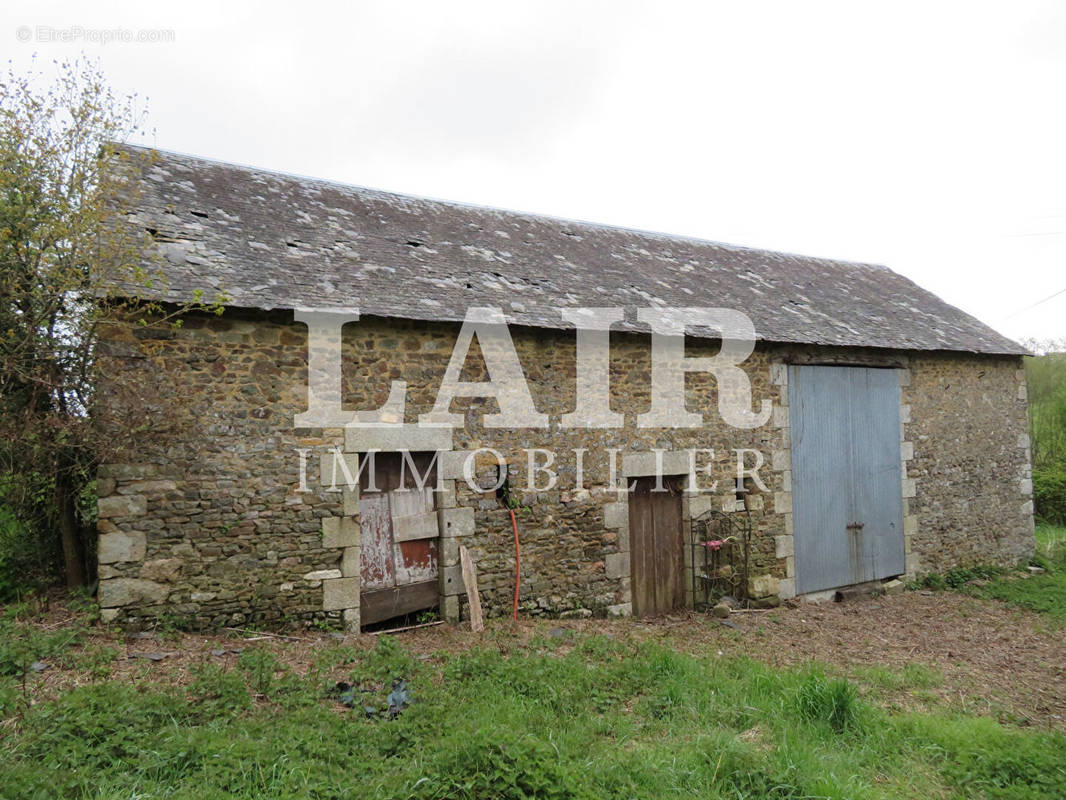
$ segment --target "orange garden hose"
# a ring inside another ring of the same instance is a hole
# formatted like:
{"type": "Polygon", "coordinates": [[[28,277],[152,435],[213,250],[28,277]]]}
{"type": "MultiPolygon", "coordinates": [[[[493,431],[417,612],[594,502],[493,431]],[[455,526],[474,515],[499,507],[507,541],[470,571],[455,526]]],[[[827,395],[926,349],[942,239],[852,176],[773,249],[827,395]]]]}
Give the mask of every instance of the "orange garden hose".
{"type": "Polygon", "coordinates": [[[520,556],[519,539],[516,519],[514,510],[510,508],[510,514],[514,533],[515,553],[516,562],[515,571],[515,580],[513,606],[513,620],[517,621],[520,574],[520,556]]]}

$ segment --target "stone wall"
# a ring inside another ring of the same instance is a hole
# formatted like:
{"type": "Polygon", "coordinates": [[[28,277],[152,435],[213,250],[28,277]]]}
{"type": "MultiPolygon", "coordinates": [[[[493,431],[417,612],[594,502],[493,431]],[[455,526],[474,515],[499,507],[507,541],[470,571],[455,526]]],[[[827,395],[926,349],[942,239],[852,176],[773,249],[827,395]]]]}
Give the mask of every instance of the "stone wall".
{"type": "Polygon", "coordinates": [[[189,625],[208,627],[342,616],[324,612],[321,580],[315,574],[339,568],[341,551],[323,544],[322,520],[340,514],[341,498],[312,483],[312,492],[300,493],[298,448],[323,448],[343,441],[338,431],[294,431],[291,417],[306,400],[306,336],[283,318],[230,314],[224,318],[190,315],[178,330],[166,325],[113,326],[105,331],[101,360],[101,395],[128,426],[145,426],[135,443],[99,469],[99,599],[106,620],[168,615],[189,625]],[[146,419],[141,394],[164,399],[146,419]]]}
{"type": "MultiPolygon", "coordinates": [[[[100,600],[106,618],[130,623],[167,613],[197,626],[321,619],[358,626],[358,495],[327,491],[329,450],[344,443],[343,430],[293,429],[293,416],[306,408],[307,330],[288,315],[230,311],[224,316],[190,315],[180,328],[134,324],[109,328],[101,371],[113,405],[133,424],[147,423],[143,437],[100,469],[100,600]],[[124,399],[123,384],[150,384],[169,410],[150,414],[124,399]]],[[[714,448],[716,491],[686,500],[686,515],[734,505],[733,448],[755,448],[768,459],[761,474],[770,492],[750,494],[753,571],[782,578],[781,596],[789,596],[791,515],[786,386],[779,379],[785,361],[813,357],[860,361],[884,355],[761,346],[744,365],[756,400],[774,399],[775,417],[760,429],[742,430],[726,426],[717,411],[715,381],[708,374],[687,376],[686,405],[705,414],[702,429],[638,429],[634,416],[649,409],[651,365],[647,336],[611,334],[611,408],[626,415],[623,428],[596,430],[560,428],[558,416],[574,409],[575,347],[573,332],[515,328],[510,332],[539,411],[550,414],[550,429],[485,429],[481,414],[496,412],[495,400],[456,400],[452,410],[465,412],[466,425],[450,435],[454,457],[490,446],[505,456],[522,541],[521,609],[528,614],[628,613],[631,601],[625,504],[609,486],[607,448],[616,448],[620,471],[626,457],[661,449],[675,460],[688,448],[714,448]],[[559,452],[559,486],[545,491],[526,490],[526,448],[549,447],[559,452]],[[586,448],[583,487],[574,487],[575,448],[586,448]]],[[[901,463],[918,491],[908,502],[918,569],[940,569],[987,552],[989,561],[1019,557],[1032,548],[1031,517],[1023,497],[1029,460],[1019,438],[1024,432],[1024,398],[1019,397],[1018,359],[899,355],[909,368],[906,394],[915,459],[901,463]],[[998,519],[995,535],[988,531],[989,518],[998,519]],[[994,451],[995,469],[982,459],[994,451]]],[[[408,382],[406,423],[431,410],[459,325],[370,319],[345,327],[344,378],[346,408],[373,409],[385,403],[392,379],[408,382]]],[[[445,613],[454,617],[463,601],[456,576],[458,554],[443,519],[463,520],[461,536],[476,561],[483,603],[488,614],[509,612],[513,593],[514,549],[509,512],[495,493],[476,493],[452,472],[442,506],[441,574],[445,613]]],[[[475,474],[482,487],[496,483],[495,461],[482,453],[475,474]]],[[[485,377],[475,346],[462,377],[470,381],[485,377]]],[[[688,346],[688,356],[715,353],[714,343],[688,346]]],[[[348,450],[363,449],[350,435],[348,450]]]]}
{"type": "Polygon", "coordinates": [[[949,355],[924,355],[911,358],[908,385],[904,387],[907,439],[914,444],[906,475],[911,479],[909,506],[916,518],[912,541],[915,572],[923,573],[982,563],[1013,563],[1032,555],[1034,550],[1031,464],[1025,376],[1020,357],[995,359],[949,355]]]}

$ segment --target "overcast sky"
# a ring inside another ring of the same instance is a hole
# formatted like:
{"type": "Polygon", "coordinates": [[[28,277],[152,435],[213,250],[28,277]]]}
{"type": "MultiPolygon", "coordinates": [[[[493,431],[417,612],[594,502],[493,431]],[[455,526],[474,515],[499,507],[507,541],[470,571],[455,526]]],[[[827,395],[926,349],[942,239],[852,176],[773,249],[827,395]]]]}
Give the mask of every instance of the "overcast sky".
{"type": "Polygon", "coordinates": [[[83,52],[98,59],[116,89],[148,97],[150,133],[140,143],[202,156],[389,190],[821,256],[884,263],[1012,337],[1066,338],[1066,1],[892,2],[879,9],[857,2],[489,2],[205,3],[6,2],[0,10],[0,43],[16,69],[83,52]],[[172,30],[172,43],[98,43],[87,40],[95,29],[172,30]],[[50,42],[41,25],[69,33],[76,42],[50,42]]]}

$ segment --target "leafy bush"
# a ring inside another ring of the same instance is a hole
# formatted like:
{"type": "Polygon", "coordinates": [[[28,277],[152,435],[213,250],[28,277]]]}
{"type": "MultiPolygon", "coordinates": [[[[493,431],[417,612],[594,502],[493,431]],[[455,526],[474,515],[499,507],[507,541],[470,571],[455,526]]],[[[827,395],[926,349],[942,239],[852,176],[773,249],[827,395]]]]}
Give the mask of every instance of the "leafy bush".
{"type": "Polygon", "coordinates": [[[0,602],[7,602],[16,599],[27,591],[33,588],[33,576],[39,571],[37,545],[32,534],[19,524],[9,509],[0,506],[0,602]]]}
{"type": "Polygon", "coordinates": [[[1042,468],[1033,468],[1033,492],[1035,513],[1038,519],[1053,525],[1066,525],[1066,464],[1042,468]]]}
{"type": "Polygon", "coordinates": [[[942,574],[938,573],[930,573],[923,577],[921,584],[926,588],[935,590],[960,589],[971,581],[988,580],[1001,576],[1005,572],[1004,568],[994,565],[976,565],[965,567],[956,567],[942,574]]]}

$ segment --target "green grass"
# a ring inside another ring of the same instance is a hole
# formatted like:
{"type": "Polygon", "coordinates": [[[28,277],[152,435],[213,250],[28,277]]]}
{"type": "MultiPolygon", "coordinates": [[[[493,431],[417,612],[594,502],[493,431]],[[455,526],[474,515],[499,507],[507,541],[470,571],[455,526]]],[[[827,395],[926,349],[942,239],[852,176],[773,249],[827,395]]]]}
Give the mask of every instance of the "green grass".
{"type": "Polygon", "coordinates": [[[1036,553],[1030,564],[1044,569],[1044,573],[1030,576],[1025,564],[1014,571],[999,566],[983,565],[954,568],[942,574],[932,573],[924,576],[916,586],[936,590],[953,590],[988,599],[998,600],[1011,605],[1042,613],[1056,621],[1066,622],[1066,528],[1044,524],[1036,527],[1036,553]]]}
{"type": "Polygon", "coordinates": [[[1035,532],[1038,557],[1049,559],[1056,559],[1061,562],[1066,561],[1066,527],[1043,524],[1037,526],[1035,532]]]}
{"type": "MultiPolygon", "coordinates": [[[[209,658],[188,687],[98,681],[16,712],[0,728],[0,798],[411,798],[430,799],[585,798],[1029,798],[1066,796],[1066,736],[948,712],[891,714],[861,698],[854,685],[819,668],[776,669],[745,658],[696,657],[653,644],[601,637],[537,640],[526,646],[499,632],[493,648],[417,660],[387,636],[370,652],[337,645],[323,650],[306,674],[292,674],[266,649],[246,650],[230,669],[209,658]],[[394,678],[406,678],[415,701],[394,720],[381,713],[394,678]],[[349,677],[348,709],[333,686],[338,668],[349,677]]],[[[885,686],[923,686],[939,681],[937,674],[920,670],[905,675],[879,673],[885,686]]]]}
{"type": "Polygon", "coordinates": [[[1037,555],[1033,562],[1045,569],[1045,573],[1022,579],[1012,575],[1000,577],[976,589],[977,594],[1031,610],[1043,613],[1056,620],[1066,621],[1066,528],[1042,525],[1037,527],[1037,555]]]}
{"type": "Polygon", "coordinates": [[[897,670],[878,665],[856,668],[852,671],[868,686],[884,693],[896,693],[906,690],[924,690],[938,687],[943,684],[943,676],[934,668],[914,661],[897,670]]]}

